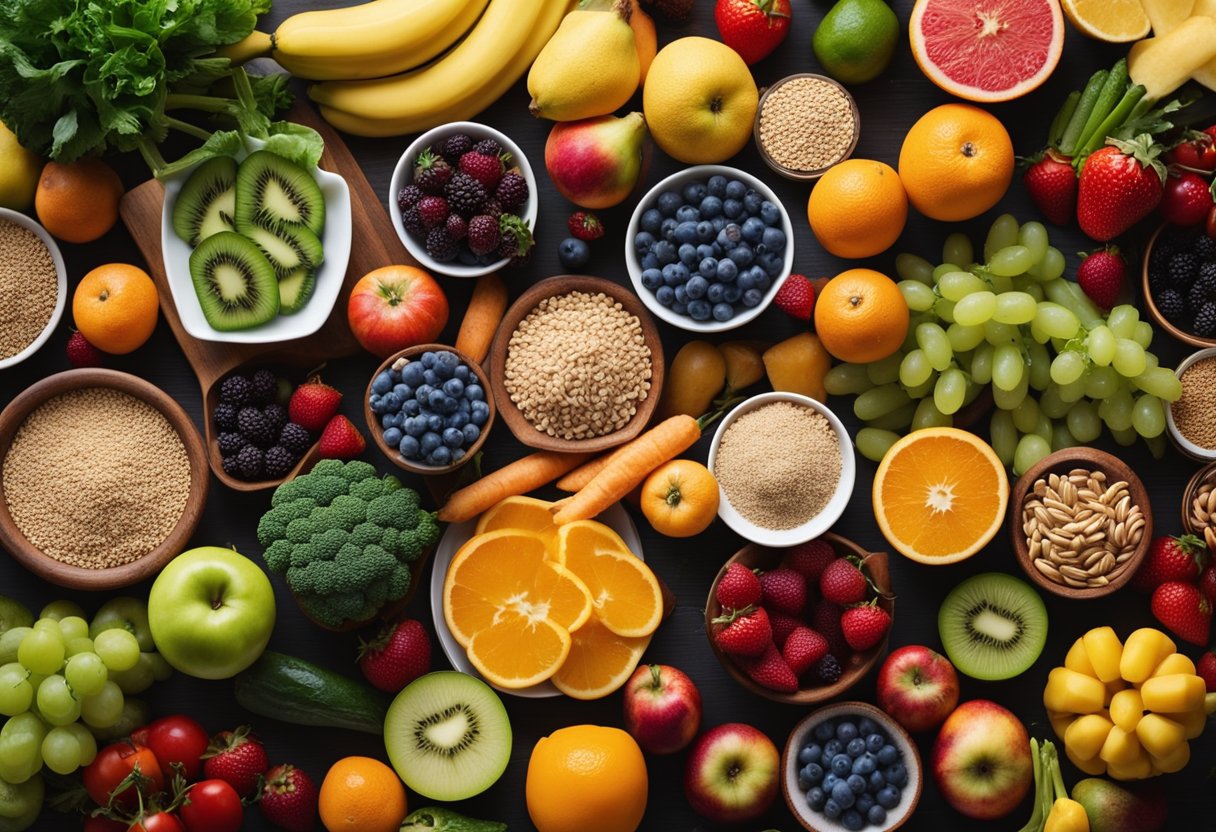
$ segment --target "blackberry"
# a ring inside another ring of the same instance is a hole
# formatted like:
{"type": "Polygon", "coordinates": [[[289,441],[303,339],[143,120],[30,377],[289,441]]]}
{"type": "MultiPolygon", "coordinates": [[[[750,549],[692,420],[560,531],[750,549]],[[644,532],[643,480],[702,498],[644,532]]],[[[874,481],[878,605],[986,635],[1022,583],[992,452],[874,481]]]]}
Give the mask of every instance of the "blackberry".
{"type": "Polygon", "coordinates": [[[439,145],[440,155],[451,165],[455,166],[463,154],[473,149],[474,143],[471,137],[464,133],[457,133],[450,136],[439,145]]]}
{"type": "Polygon", "coordinates": [[[417,207],[424,227],[428,230],[444,224],[449,214],[449,210],[447,202],[443,197],[439,196],[428,195],[419,202],[417,207]]]}
{"type": "Polygon", "coordinates": [[[312,438],[308,430],[295,422],[288,422],[281,430],[279,436],[279,444],[295,454],[304,454],[312,444],[312,438]]]}
{"type": "Polygon", "coordinates": [[[458,241],[463,239],[467,236],[468,222],[464,217],[454,213],[448,216],[445,226],[448,233],[452,239],[458,241]]]}
{"type": "Polygon", "coordinates": [[[225,473],[229,476],[239,479],[243,479],[238,461],[238,456],[234,456],[222,457],[222,467],[225,473]]]}
{"type": "Polygon", "coordinates": [[[1170,259],[1167,274],[1167,281],[1168,285],[1181,291],[1189,289],[1195,279],[1198,263],[1197,257],[1191,252],[1184,251],[1173,255],[1170,259]]]}
{"type": "Polygon", "coordinates": [[[253,445],[246,445],[239,453],[236,458],[236,465],[240,477],[246,480],[256,480],[261,478],[263,473],[264,457],[263,452],[253,445]]]}
{"type": "Polygon", "coordinates": [[[483,208],[479,213],[485,214],[497,218],[504,214],[502,207],[498,200],[495,198],[488,198],[483,208]]]}
{"type": "Polygon", "coordinates": [[[252,406],[248,406],[241,409],[238,414],[238,424],[240,432],[248,442],[263,448],[267,447],[273,443],[274,435],[269,428],[261,409],[252,406]]]}
{"type": "Polygon", "coordinates": [[[1190,289],[1185,293],[1186,301],[1190,308],[1196,310],[1210,299],[1208,290],[1198,281],[1191,285],[1190,289]]]}
{"type": "Polygon", "coordinates": [[[420,188],[416,185],[410,184],[400,190],[398,194],[397,202],[399,209],[403,212],[412,207],[416,206],[424,194],[420,188]]]}
{"type": "Polygon", "coordinates": [[[495,217],[487,215],[478,215],[469,220],[467,243],[471,252],[476,255],[488,254],[498,249],[502,239],[499,222],[495,217]]]}
{"type": "Polygon", "coordinates": [[[426,235],[425,248],[428,255],[439,262],[449,262],[455,259],[457,255],[457,245],[443,225],[430,230],[426,235]]]}
{"type": "Polygon", "coordinates": [[[222,431],[233,431],[237,430],[237,408],[232,404],[226,402],[222,402],[216,406],[213,416],[216,427],[222,431]]]}
{"type": "Polygon", "coordinates": [[[487,138],[479,141],[472,148],[475,152],[490,156],[499,157],[503,156],[503,149],[499,143],[493,138],[487,138]]]}
{"type": "Polygon", "coordinates": [[[277,390],[277,380],[274,374],[268,370],[263,369],[254,373],[251,380],[251,389],[250,398],[252,403],[264,405],[273,401],[277,390]]]}
{"type": "Polygon", "coordinates": [[[288,420],[288,413],[285,407],[276,403],[272,403],[263,408],[263,416],[268,428],[273,435],[278,435],[281,430],[288,420]]]}
{"type": "Polygon", "coordinates": [[[1216,296],[1216,262],[1203,262],[1199,267],[1196,282],[1211,287],[1213,296],[1216,296]]]}
{"type": "Polygon", "coordinates": [[[407,232],[415,236],[424,236],[427,230],[422,218],[421,214],[417,206],[414,206],[402,213],[402,223],[407,232]]]}
{"type": "Polygon", "coordinates": [[[824,684],[832,684],[836,682],[842,674],[842,669],[840,664],[836,657],[829,652],[814,666],[813,671],[814,677],[824,684]]]}
{"type": "Polygon", "coordinates": [[[275,445],[266,451],[264,458],[264,473],[268,479],[280,479],[286,476],[298,461],[295,455],[281,445],[275,445]]]}
{"type": "Polygon", "coordinates": [[[436,155],[428,148],[421,153],[415,161],[413,181],[425,194],[441,194],[453,175],[455,169],[441,157],[436,155]]]}
{"type": "Polygon", "coordinates": [[[1154,295],[1154,301],[1162,315],[1170,322],[1178,326],[1184,326],[1187,312],[1187,306],[1182,295],[1177,290],[1166,288],[1154,295]]]}
{"type": "Polygon", "coordinates": [[[220,452],[223,457],[235,456],[248,443],[244,436],[238,432],[223,431],[218,435],[218,445],[220,452]]]}
{"type": "Polygon", "coordinates": [[[503,175],[498,184],[494,195],[495,199],[503,210],[514,213],[522,209],[528,198],[529,192],[527,182],[519,172],[509,171],[503,175]]]}
{"type": "Polygon", "coordinates": [[[249,381],[246,377],[239,375],[233,375],[223,381],[220,390],[220,399],[221,403],[227,403],[239,408],[249,401],[251,392],[251,386],[249,381]]]}
{"type": "Polygon", "coordinates": [[[470,217],[481,212],[486,202],[487,197],[485,187],[477,179],[462,172],[457,172],[448,182],[444,190],[450,209],[464,216],[470,217]]]}
{"type": "Polygon", "coordinates": [[[1194,320],[1193,329],[1194,333],[1200,337],[1209,338],[1216,337],[1216,302],[1206,302],[1196,312],[1194,320]]]}
{"type": "Polygon", "coordinates": [[[498,251],[499,257],[510,258],[522,257],[528,254],[533,244],[533,239],[530,229],[517,215],[505,214],[499,218],[499,225],[502,238],[498,251]]]}
{"type": "Polygon", "coordinates": [[[1216,238],[1200,235],[1196,239],[1193,245],[1192,250],[1201,260],[1211,262],[1216,260],[1216,238]]]}

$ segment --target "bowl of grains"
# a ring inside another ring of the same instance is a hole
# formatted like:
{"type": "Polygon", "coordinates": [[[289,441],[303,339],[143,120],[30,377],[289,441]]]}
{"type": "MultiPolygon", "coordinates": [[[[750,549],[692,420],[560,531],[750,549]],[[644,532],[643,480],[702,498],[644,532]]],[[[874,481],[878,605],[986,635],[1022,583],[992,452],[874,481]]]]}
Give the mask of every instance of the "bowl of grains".
{"type": "Polygon", "coordinates": [[[1193,475],[1184,490],[1182,505],[1182,526],[1186,533],[1197,537],[1204,542],[1210,552],[1216,552],[1216,462],[1207,464],[1193,475]]]}
{"type": "Polygon", "coordinates": [[[67,300],[67,279],[65,263],[58,246],[42,226],[23,214],[0,207],[0,369],[16,365],[35,353],[49,338],[61,318],[67,300]]]}
{"type": "Polygon", "coordinates": [[[639,435],[653,413],[661,394],[664,375],[664,357],[657,329],[639,298],[621,285],[599,278],[583,276],[557,276],[539,282],[526,291],[507,311],[491,347],[489,377],[498,414],[518,440],[529,447],[558,452],[596,452],[619,445],[639,435]]]}
{"type": "Polygon", "coordinates": [[[778,174],[793,180],[808,181],[817,179],[832,166],[848,158],[852,153],[860,136],[860,117],[855,101],[842,85],[830,78],[812,73],[800,73],[785,77],[767,88],[760,97],[754,122],[754,140],[763,160],[778,174]]]}
{"type": "Polygon", "coordinates": [[[756,395],[741,403],[723,419],[714,435],[708,457],[708,466],[718,480],[720,492],[718,516],[745,539],[768,546],[788,548],[820,536],[840,517],[852,494],[855,478],[855,462],[852,445],[842,421],[824,404],[808,397],[792,393],[775,392],[756,395]]]}
{"type": "Polygon", "coordinates": [[[1182,397],[1166,406],[1167,432],[1172,442],[1181,453],[1201,462],[1216,461],[1216,348],[1206,348],[1193,353],[1179,364],[1175,372],[1182,385],[1182,397]]]}
{"type": "Polygon", "coordinates": [[[1096,598],[1115,592],[1130,580],[1151,545],[1153,522],[1148,493],[1139,477],[1120,459],[1094,448],[1076,447],[1053,452],[1030,468],[1015,483],[1011,499],[1010,530],[1015,556],[1030,579],[1047,591],[1063,597],[1078,599],[1096,598]]]}
{"type": "Polygon", "coordinates": [[[104,369],[75,369],[47,377],[19,394],[0,414],[0,542],[28,570],[57,585],[76,589],[106,590],[129,586],[153,575],[184,549],[199,521],[208,490],[209,472],[204,444],[187,414],[171,397],[153,385],[130,374],[104,369]]]}

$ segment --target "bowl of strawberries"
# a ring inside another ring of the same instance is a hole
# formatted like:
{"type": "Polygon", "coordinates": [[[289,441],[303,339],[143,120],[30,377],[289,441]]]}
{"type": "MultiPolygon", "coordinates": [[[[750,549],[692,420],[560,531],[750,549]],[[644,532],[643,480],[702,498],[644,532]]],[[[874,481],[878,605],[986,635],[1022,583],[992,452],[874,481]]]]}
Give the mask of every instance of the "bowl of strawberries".
{"type": "Polygon", "coordinates": [[[711,586],[705,609],[706,633],[713,651],[727,672],[747,690],[777,702],[804,705],[828,701],[848,691],[874,667],[885,652],[895,609],[887,553],[870,553],[856,543],[834,533],[826,533],[813,540],[790,548],[772,548],[750,543],[726,561],[711,586]]]}

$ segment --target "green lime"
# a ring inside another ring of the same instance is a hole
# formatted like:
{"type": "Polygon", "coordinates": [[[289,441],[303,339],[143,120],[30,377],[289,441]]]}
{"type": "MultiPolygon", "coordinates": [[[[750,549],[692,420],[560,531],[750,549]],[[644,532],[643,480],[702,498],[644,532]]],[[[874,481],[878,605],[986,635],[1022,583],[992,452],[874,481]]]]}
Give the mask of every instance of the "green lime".
{"type": "Polygon", "coordinates": [[[896,15],[884,0],[840,0],[826,15],[813,35],[812,44],[815,55],[827,74],[846,84],[857,84],[872,80],[884,71],[891,61],[899,35],[899,25],[896,15]]]}

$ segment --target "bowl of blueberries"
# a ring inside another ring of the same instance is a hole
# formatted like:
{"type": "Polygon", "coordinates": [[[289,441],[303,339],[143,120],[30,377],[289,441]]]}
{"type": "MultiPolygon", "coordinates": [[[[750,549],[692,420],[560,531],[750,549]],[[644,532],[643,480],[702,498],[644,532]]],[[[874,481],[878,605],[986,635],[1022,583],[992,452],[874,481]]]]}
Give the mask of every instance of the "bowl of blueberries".
{"type": "Polygon", "coordinates": [[[759,179],[739,169],[716,165],[695,166],[661,180],[638,204],[631,218],[625,242],[626,265],[637,294],[658,318],[683,329],[696,332],[718,332],[740,327],[762,313],[793,269],[793,229],[788,214],[773,191],[759,179]]]}
{"type": "Polygon", "coordinates": [[[831,832],[863,830],[886,832],[900,828],[915,810],[922,790],[922,765],[916,746],[905,730],[881,710],[864,702],[843,702],[820,708],[801,720],[792,730],[783,750],[781,787],[787,807],[803,827],[811,832],[831,832]]]}
{"type": "Polygon", "coordinates": [[[471,459],[484,443],[497,414],[486,375],[478,364],[454,348],[438,344],[421,344],[398,352],[381,364],[369,383],[365,397],[365,416],[369,430],[376,444],[387,457],[402,469],[424,475],[436,475],[453,471],[471,459]]]}

